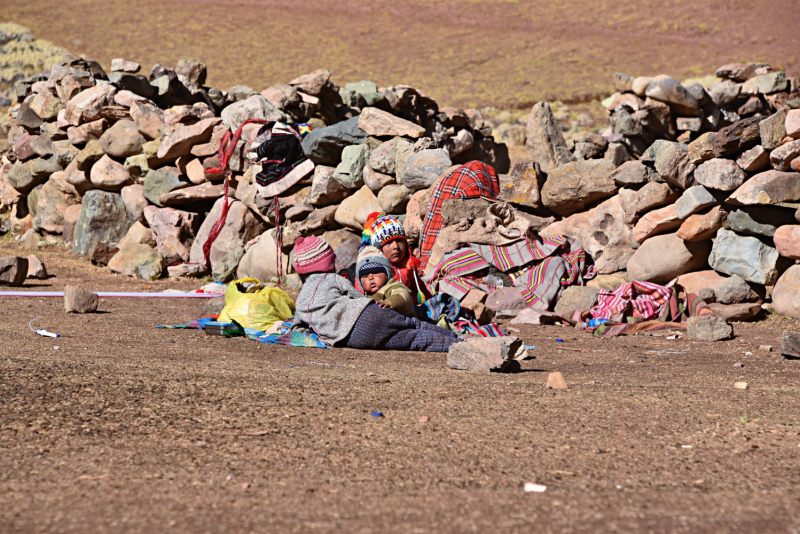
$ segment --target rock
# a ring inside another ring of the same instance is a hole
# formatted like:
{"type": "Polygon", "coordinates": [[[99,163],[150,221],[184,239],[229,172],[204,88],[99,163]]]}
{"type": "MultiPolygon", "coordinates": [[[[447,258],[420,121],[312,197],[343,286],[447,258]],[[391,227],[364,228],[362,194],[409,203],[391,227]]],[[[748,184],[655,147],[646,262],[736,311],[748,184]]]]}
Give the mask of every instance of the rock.
{"type": "Polygon", "coordinates": [[[543,324],[557,324],[563,321],[563,319],[558,313],[537,310],[533,308],[523,308],[510,322],[510,324],[534,324],[538,325],[543,324]]]}
{"type": "Polygon", "coordinates": [[[689,272],[702,269],[708,265],[708,255],[711,248],[711,241],[691,242],[685,242],[675,234],[666,234],[652,237],[643,243],[635,252],[627,265],[628,276],[629,280],[653,282],[659,284],[664,284],[676,277],[689,272]]]}
{"type": "Polygon", "coordinates": [[[713,311],[716,317],[730,323],[747,321],[753,318],[762,311],[762,303],[759,301],[755,303],[744,303],[727,305],[723,304],[715,303],[708,304],[709,308],[713,311]]]}
{"type": "Polygon", "coordinates": [[[633,224],[641,213],[645,213],[656,207],[676,202],[680,197],[680,194],[665,183],[650,182],[643,187],[631,198],[631,202],[625,207],[625,222],[629,224],[633,224]]]}
{"type": "Polygon", "coordinates": [[[80,150],[75,159],[77,162],[76,164],[78,169],[82,171],[90,171],[93,165],[102,158],[105,154],[98,140],[92,140],[87,142],[84,148],[80,150]]]}
{"type": "MultiPolygon", "coordinates": [[[[167,267],[168,277],[172,279],[179,278],[199,278],[207,275],[208,273],[205,265],[184,263],[177,265],[171,265],[167,267]]],[[[224,304],[224,297],[217,297],[208,300],[214,300],[217,298],[222,298],[224,304]]],[[[207,313],[201,312],[201,316],[209,314],[207,313]]],[[[221,312],[212,312],[215,314],[219,314],[221,312]]],[[[203,309],[205,311],[205,305],[203,309]]]]}
{"type": "Polygon", "coordinates": [[[182,180],[177,168],[165,168],[148,171],[144,181],[143,194],[146,199],[157,206],[161,206],[160,197],[173,191],[192,186],[189,182],[182,180]]]}
{"type": "Polygon", "coordinates": [[[761,145],[766,151],[771,151],[778,147],[786,135],[786,118],[788,115],[789,109],[787,105],[772,115],[761,120],[758,125],[759,129],[759,134],[761,145]]]}
{"type": "Polygon", "coordinates": [[[73,205],[67,207],[64,212],[64,230],[62,236],[62,243],[71,247],[74,235],[74,229],[81,212],[81,204],[73,205]]]}
{"type": "Polygon", "coordinates": [[[770,68],[768,64],[748,62],[750,63],[741,63],[727,64],[720,67],[716,70],[716,76],[720,78],[725,78],[740,82],[746,81],[756,75],[757,71],[770,68]]]}
{"type": "MultiPolygon", "coordinates": [[[[210,250],[210,260],[212,268],[212,276],[219,281],[228,281],[232,277],[239,262],[244,253],[244,244],[265,231],[266,227],[262,220],[258,218],[241,202],[230,199],[228,214],[224,225],[217,238],[213,243],[210,250]]],[[[205,264],[203,247],[209,236],[212,227],[220,219],[225,200],[224,197],[216,201],[212,209],[203,222],[192,245],[189,262],[205,264]]]]}
{"type": "Polygon", "coordinates": [[[703,163],[697,167],[694,173],[694,178],[697,183],[710,188],[723,191],[733,191],[742,185],[747,178],[743,170],[734,162],[726,159],[714,158],[703,163]]]}
{"type": "Polygon", "coordinates": [[[583,312],[593,307],[597,304],[597,296],[600,288],[584,286],[568,286],[561,294],[555,306],[554,311],[561,316],[568,317],[575,311],[583,312]]]}
{"type": "Polygon", "coordinates": [[[124,203],[130,214],[137,220],[141,222],[145,221],[143,213],[144,208],[149,204],[143,193],[143,186],[140,184],[134,184],[122,188],[120,193],[124,203]]]}
{"type": "Polygon", "coordinates": [[[5,257],[0,259],[0,285],[8,285],[17,287],[22,286],[27,276],[29,266],[27,258],[19,257],[5,257]]]}
{"type": "MultiPolygon", "coordinates": [[[[170,191],[159,196],[159,201],[160,205],[165,206],[181,205],[191,203],[218,199],[224,195],[225,188],[224,184],[219,184],[205,183],[203,184],[181,188],[170,191]]],[[[229,190],[229,196],[233,195],[233,191],[229,190]]]]}
{"type": "Polygon", "coordinates": [[[63,106],[61,99],[48,91],[42,91],[35,95],[29,105],[31,110],[43,121],[49,122],[56,120],[57,117],[63,106]]]}
{"type": "Polygon", "coordinates": [[[102,134],[99,141],[103,151],[110,156],[123,158],[141,153],[145,138],[139,133],[136,123],[130,120],[120,120],[102,134]]]}
{"type": "Polygon", "coordinates": [[[704,341],[719,341],[729,339],[733,336],[733,327],[723,319],[713,316],[694,316],[687,319],[687,335],[689,339],[704,341]]]}
{"type": "Polygon", "coordinates": [[[573,156],[569,151],[558,124],[552,113],[548,102],[540,102],[534,105],[528,120],[526,134],[526,147],[529,157],[539,164],[543,172],[548,172],[552,169],[573,161],[573,156]]]}
{"type": "MultiPolygon", "coordinates": [[[[276,257],[277,251],[277,247],[275,239],[275,229],[270,229],[259,236],[248,248],[239,264],[236,274],[236,278],[244,278],[249,277],[256,278],[263,281],[268,281],[277,277],[277,261],[276,257]]],[[[281,258],[283,273],[288,273],[290,266],[289,255],[281,253],[281,258]]]]}
{"type": "Polygon", "coordinates": [[[474,146],[475,142],[475,138],[470,131],[466,129],[462,129],[457,132],[455,136],[449,138],[443,143],[442,148],[447,152],[449,157],[452,159],[462,154],[474,146]]]}
{"type": "Polygon", "coordinates": [[[454,225],[466,218],[474,218],[485,217],[487,209],[493,204],[489,201],[482,198],[451,198],[442,202],[441,215],[443,227],[454,225]]]}
{"type": "Polygon", "coordinates": [[[554,237],[562,235],[567,235],[573,237],[579,241],[587,252],[594,258],[599,272],[606,274],[619,270],[616,265],[605,265],[605,250],[618,245],[629,250],[632,239],[632,231],[625,223],[619,194],[588,211],[575,214],[544,229],[539,234],[545,237],[554,237]]]}
{"type": "Polygon", "coordinates": [[[376,84],[368,80],[363,80],[359,82],[345,84],[344,91],[354,93],[358,98],[359,103],[364,105],[360,105],[357,107],[375,106],[384,100],[385,98],[381,92],[379,92],[376,84]]]}
{"type": "Polygon", "coordinates": [[[677,284],[683,287],[687,293],[693,293],[698,294],[702,288],[713,288],[728,279],[713,270],[701,270],[703,271],[693,272],[679,276],[677,280],[677,284]]]}
{"type": "Polygon", "coordinates": [[[368,134],[376,137],[389,136],[400,136],[415,139],[422,137],[425,133],[425,128],[423,127],[374,107],[369,107],[364,109],[359,117],[358,124],[358,128],[368,134]]]}
{"type": "Polygon", "coordinates": [[[543,205],[563,216],[568,216],[581,210],[589,204],[612,196],[617,192],[618,187],[610,176],[614,168],[612,163],[606,160],[573,161],[552,170],[541,191],[543,205]]]}
{"type": "Polygon", "coordinates": [[[770,160],[776,171],[790,171],[790,163],[796,158],[800,157],[800,140],[796,140],[784,144],[772,151],[770,155],[770,160]]]}
{"type": "MultiPolygon", "coordinates": [[[[165,137],[161,142],[157,154],[159,158],[173,158],[190,154],[192,146],[208,142],[211,137],[214,127],[220,124],[220,119],[215,117],[202,120],[192,125],[178,127],[177,129],[165,137]]],[[[227,108],[237,105],[233,104],[227,108]]]]}
{"type": "Polygon", "coordinates": [[[99,302],[99,298],[97,294],[75,285],[67,285],[64,289],[64,305],[67,313],[91,313],[96,312],[99,302]]]}
{"type": "Polygon", "coordinates": [[[800,173],[794,172],[782,172],[775,170],[769,170],[754,176],[748,180],[729,197],[726,202],[738,205],[764,205],[777,204],[783,202],[794,202],[800,199],[800,173]]]}
{"type": "Polygon", "coordinates": [[[587,287],[598,288],[609,291],[613,291],[625,283],[629,282],[626,272],[618,272],[611,274],[604,274],[598,275],[586,283],[587,287]]]}
{"type": "Polygon", "coordinates": [[[385,187],[396,183],[395,177],[374,171],[369,165],[364,167],[363,178],[365,184],[374,192],[378,192],[385,187]]]}
{"type": "Polygon", "coordinates": [[[611,179],[618,185],[622,187],[634,187],[643,185],[650,182],[660,181],[659,175],[652,169],[646,166],[640,161],[628,161],[615,169],[611,174],[611,179]]]}
{"type": "Polygon", "coordinates": [[[340,202],[350,194],[350,190],[338,180],[334,179],[333,175],[336,169],[332,167],[321,165],[316,165],[314,173],[311,190],[308,198],[308,202],[316,206],[323,206],[340,202]]]}
{"type": "Polygon", "coordinates": [[[161,277],[167,266],[165,259],[158,252],[148,245],[142,244],[130,244],[120,249],[118,253],[114,255],[108,265],[110,271],[132,277],[148,280],[154,280],[161,277]]]}
{"type": "Polygon", "coordinates": [[[548,374],[546,385],[546,389],[568,389],[567,385],[564,379],[562,374],[559,372],[553,372],[548,374]]]}
{"type": "Polygon", "coordinates": [[[728,215],[720,206],[715,206],[705,214],[694,214],[688,217],[681,225],[677,232],[677,236],[686,241],[692,242],[703,241],[714,237],[719,229],[723,227],[728,215]]]}
{"type": "Polygon", "coordinates": [[[43,262],[35,255],[27,255],[28,267],[26,277],[28,279],[34,279],[45,280],[49,277],[45,266],[43,262]]]}
{"type": "Polygon", "coordinates": [[[71,144],[76,145],[82,145],[94,140],[99,140],[105,129],[107,121],[101,118],[101,119],[89,122],[76,127],[71,127],[67,129],[68,138],[71,144]]]}
{"type": "Polygon", "coordinates": [[[63,172],[53,174],[39,191],[36,211],[33,222],[33,229],[53,234],[60,234],[64,232],[64,214],[69,205],[80,205],[80,196],[73,186],[63,180],[63,172]]]}
{"type": "Polygon", "coordinates": [[[665,181],[683,189],[687,189],[694,184],[694,175],[695,166],[691,162],[688,155],[688,149],[686,145],[672,142],[662,142],[657,145],[655,152],[654,165],[656,171],[665,181]]]}
{"type": "Polygon", "coordinates": [[[288,84],[280,83],[272,87],[268,88],[261,92],[261,95],[267,99],[272,105],[281,110],[285,110],[291,107],[299,105],[302,100],[296,90],[288,84]]]}
{"type": "Polygon", "coordinates": [[[774,93],[786,90],[788,86],[788,82],[784,71],[777,71],[756,76],[746,81],[742,86],[742,91],[752,90],[756,90],[761,93],[766,94],[774,93]]]}
{"type": "Polygon", "coordinates": [[[43,180],[39,180],[35,179],[31,171],[31,165],[17,161],[11,167],[8,173],[7,180],[8,185],[20,193],[27,193],[34,189],[36,186],[41,184],[43,180]]]}
{"type": "Polygon", "coordinates": [[[727,216],[728,229],[741,234],[754,235],[762,235],[768,237],[772,237],[776,231],[776,227],[772,225],[758,223],[746,212],[739,210],[734,210],[727,216]]]}
{"type": "Polygon", "coordinates": [[[785,107],[788,111],[784,123],[786,135],[795,139],[800,139],[800,109],[793,109],[789,110],[785,107]]]}
{"type": "Polygon", "coordinates": [[[158,208],[154,206],[148,206],[144,211],[144,215],[155,239],[158,251],[166,259],[167,264],[171,264],[188,261],[192,243],[201,223],[201,218],[195,213],[169,208],[158,208]]]}
{"type": "Polygon", "coordinates": [[[654,235],[666,232],[681,227],[683,220],[677,215],[674,204],[666,207],[654,210],[643,216],[636,224],[633,230],[633,237],[638,243],[642,243],[648,238],[654,235]]]}
{"type": "Polygon", "coordinates": [[[207,75],[207,67],[202,63],[192,60],[180,59],[175,68],[175,72],[184,83],[188,83],[196,87],[200,87],[205,84],[207,75]]]}
{"type": "Polygon", "coordinates": [[[415,153],[415,145],[406,139],[400,138],[396,138],[395,157],[395,175],[396,173],[398,183],[402,182],[402,176],[405,170],[407,160],[411,155],[415,153]]]}
{"type": "Polygon", "coordinates": [[[98,190],[93,190],[86,193],[82,199],[82,209],[75,226],[72,253],[85,256],[96,243],[102,242],[112,247],[125,235],[130,227],[135,221],[126,208],[119,194],[98,190]]]}
{"type": "Polygon", "coordinates": [[[759,124],[763,118],[762,116],[753,116],[753,117],[737,121],[729,126],[725,127],[718,131],[714,139],[714,155],[718,158],[732,156],[757,144],[760,139],[760,129],[759,124]]]}
{"type": "Polygon", "coordinates": [[[141,65],[135,62],[126,60],[122,58],[116,58],[111,61],[111,72],[120,72],[137,73],[141,69],[141,65]]]}
{"type": "Polygon", "coordinates": [[[336,222],[345,227],[359,232],[363,230],[363,225],[369,214],[381,211],[381,207],[376,196],[367,186],[362,186],[358,191],[347,198],[341,203],[336,212],[335,217],[336,222]]]}
{"type": "Polygon", "coordinates": [[[327,86],[331,73],[328,71],[320,69],[310,74],[304,75],[294,79],[288,84],[295,87],[297,90],[312,96],[320,96],[327,86]]]}
{"type": "Polygon", "coordinates": [[[397,138],[394,138],[381,144],[370,153],[369,160],[369,166],[374,172],[386,175],[394,175],[396,167],[396,156],[397,138]]]}
{"type": "Polygon", "coordinates": [[[452,163],[446,151],[439,149],[424,149],[409,156],[406,161],[401,180],[403,185],[410,189],[423,189],[431,186],[441,174],[451,167],[452,163]]]}
{"type": "Polygon", "coordinates": [[[135,123],[138,132],[147,139],[152,140],[160,138],[164,136],[166,132],[164,113],[161,109],[151,104],[141,103],[134,103],[130,109],[131,117],[135,123]]]}
{"type": "Polygon", "coordinates": [[[361,187],[363,184],[364,167],[366,166],[370,151],[369,147],[364,143],[359,145],[351,145],[344,148],[342,152],[342,159],[333,175],[333,177],[348,188],[353,189],[361,187]]]}
{"type": "Polygon", "coordinates": [[[743,171],[752,172],[762,171],[770,166],[770,154],[760,145],[756,145],[756,146],[740,154],[736,161],[736,163],[743,171]]]}
{"type": "Polygon", "coordinates": [[[105,243],[96,243],[90,250],[87,255],[92,265],[106,266],[117,252],[120,250],[116,247],[109,248],[105,243]]]}
{"type": "Polygon", "coordinates": [[[510,202],[528,207],[539,207],[541,203],[540,185],[544,182],[545,178],[541,172],[537,163],[531,160],[521,160],[515,164],[511,171],[510,175],[499,175],[500,192],[497,198],[502,201],[510,202]]]}
{"type": "Polygon", "coordinates": [[[377,198],[382,211],[388,214],[403,214],[414,190],[408,188],[403,185],[388,185],[379,191],[377,198]]]}
{"type": "Polygon", "coordinates": [[[69,125],[78,126],[84,123],[95,121],[101,118],[101,111],[104,106],[114,105],[113,99],[116,89],[113,85],[106,83],[102,83],[90,88],[83,90],[66,103],[65,110],[64,119],[69,125]]]}
{"type": "Polygon", "coordinates": [[[687,116],[697,116],[699,113],[699,105],[696,99],[680,84],[674,79],[665,75],[660,75],[653,78],[648,85],[645,93],[647,97],[668,104],[672,110],[678,115],[687,116]]]}
{"type": "Polygon", "coordinates": [[[649,77],[637,76],[633,81],[631,85],[631,89],[633,93],[640,97],[646,96],[646,91],[648,86],[653,78],[649,77]]]}
{"type": "Polygon", "coordinates": [[[699,132],[702,127],[702,122],[700,117],[678,117],[676,120],[676,130],[684,132],[699,132]]]}
{"type": "Polygon", "coordinates": [[[354,117],[348,120],[327,127],[314,130],[303,139],[302,147],[307,157],[317,165],[337,165],[341,160],[341,155],[344,147],[351,145],[362,144],[367,140],[367,134],[358,128],[359,117],[354,117]]]}
{"type": "Polygon", "coordinates": [[[315,207],[310,204],[306,203],[301,203],[290,208],[286,211],[285,215],[286,221],[292,221],[305,220],[309,215],[315,211],[315,207]]]}
{"type": "Polygon", "coordinates": [[[224,307],[225,305],[225,299],[224,295],[220,296],[206,299],[200,313],[201,317],[209,315],[219,315],[224,307]]]}
{"type": "Polygon", "coordinates": [[[793,265],[786,270],[778,279],[772,292],[772,307],[776,314],[791,317],[800,318],[800,265],[793,265]]]}
{"type": "Polygon", "coordinates": [[[800,226],[796,225],[786,225],[778,228],[774,233],[774,244],[779,254],[784,257],[796,260],[800,258],[800,226]]]}
{"type": "Polygon", "coordinates": [[[716,301],[722,304],[735,304],[758,299],[758,295],[747,282],[736,274],[717,283],[713,288],[716,301]]]}
{"type": "Polygon", "coordinates": [[[725,80],[711,87],[710,96],[714,104],[719,107],[726,106],[734,102],[739,98],[741,90],[741,85],[728,80],[725,80]]]}
{"type": "Polygon", "coordinates": [[[624,163],[632,160],[625,146],[621,143],[610,143],[605,153],[604,158],[612,162],[615,166],[620,166],[624,163]]]}
{"type": "Polygon", "coordinates": [[[690,162],[695,165],[698,165],[713,158],[714,156],[714,141],[716,134],[715,132],[705,132],[688,145],[688,154],[690,162]]]}
{"type": "Polygon", "coordinates": [[[116,248],[120,249],[130,244],[146,244],[155,247],[156,243],[151,229],[145,226],[140,222],[136,221],[131,227],[125,235],[119,242],[116,248]]]}
{"type": "Polygon", "coordinates": [[[288,122],[288,117],[261,95],[257,94],[231,104],[223,109],[221,115],[222,121],[229,130],[234,132],[248,119],[252,118],[270,121],[288,122]]]}
{"type": "Polygon", "coordinates": [[[108,155],[104,155],[97,163],[92,166],[90,174],[90,180],[92,184],[99,188],[111,191],[119,191],[124,187],[133,184],[134,181],[130,174],[126,171],[123,165],[110,158],[108,155]]]}
{"type": "Polygon", "coordinates": [[[680,198],[676,202],[674,206],[677,216],[681,219],[685,219],[690,215],[711,206],[718,204],[717,200],[701,185],[697,185],[686,189],[680,198]]]}
{"type": "Polygon", "coordinates": [[[719,230],[710,255],[708,261],[712,268],[719,272],[731,275],[735,274],[750,282],[767,285],[773,285],[784,262],[779,262],[778,252],[755,237],[740,236],[731,231],[722,229],[719,230]]]}
{"type": "Polygon", "coordinates": [[[527,356],[527,350],[523,341],[518,338],[508,336],[493,338],[470,338],[451,345],[447,357],[447,365],[453,369],[487,372],[493,371],[498,372],[517,372],[520,368],[519,362],[527,356]]]}

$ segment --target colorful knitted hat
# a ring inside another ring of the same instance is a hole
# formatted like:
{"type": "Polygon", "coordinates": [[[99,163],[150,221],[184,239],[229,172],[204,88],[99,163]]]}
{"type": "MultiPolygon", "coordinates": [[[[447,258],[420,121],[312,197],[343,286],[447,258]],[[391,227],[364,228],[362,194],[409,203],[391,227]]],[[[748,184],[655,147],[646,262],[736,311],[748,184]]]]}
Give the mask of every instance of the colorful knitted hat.
{"type": "Polygon", "coordinates": [[[402,239],[406,240],[406,234],[402,223],[395,217],[380,213],[372,213],[367,219],[364,226],[365,230],[362,234],[362,241],[361,248],[370,244],[376,248],[380,249],[388,243],[397,239],[402,239]]]}
{"type": "Polygon", "coordinates": [[[312,236],[298,238],[293,249],[294,253],[294,265],[296,272],[300,274],[319,273],[334,273],[336,256],[331,246],[324,240],[318,237],[312,236]]]}
{"type": "Polygon", "coordinates": [[[372,246],[367,246],[362,249],[358,256],[356,268],[356,277],[359,281],[362,276],[376,272],[384,271],[389,279],[394,276],[394,270],[391,264],[385,256],[376,248],[372,246]]]}

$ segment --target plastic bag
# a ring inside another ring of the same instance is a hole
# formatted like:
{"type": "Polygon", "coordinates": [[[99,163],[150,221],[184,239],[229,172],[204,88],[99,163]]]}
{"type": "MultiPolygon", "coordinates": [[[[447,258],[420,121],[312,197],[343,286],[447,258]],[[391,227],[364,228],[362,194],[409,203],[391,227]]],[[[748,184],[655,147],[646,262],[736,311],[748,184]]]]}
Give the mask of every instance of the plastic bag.
{"type": "MultiPolygon", "coordinates": [[[[234,321],[245,327],[265,332],[277,321],[284,321],[295,315],[295,303],[285,292],[278,288],[267,287],[253,292],[243,293],[237,289],[235,294],[231,294],[232,301],[228,303],[228,295],[226,291],[226,304],[221,313],[218,320],[222,322],[234,321]]],[[[236,283],[231,283],[228,288],[236,287],[236,283]]],[[[250,281],[254,279],[244,279],[250,281]]]]}
{"type": "Polygon", "coordinates": [[[225,293],[225,305],[228,306],[240,296],[244,294],[254,293],[261,289],[260,282],[258,279],[254,278],[241,278],[243,279],[235,280],[229,283],[225,293]],[[244,287],[248,284],[250,284],[249,288],[244,287]]]}

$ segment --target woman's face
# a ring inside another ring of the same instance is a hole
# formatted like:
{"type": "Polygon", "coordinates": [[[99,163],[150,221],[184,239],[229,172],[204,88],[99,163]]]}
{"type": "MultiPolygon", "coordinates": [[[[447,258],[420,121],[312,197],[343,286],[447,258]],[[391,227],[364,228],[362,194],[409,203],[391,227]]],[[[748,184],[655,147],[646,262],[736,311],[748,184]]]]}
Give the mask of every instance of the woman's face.
{"type": "Polygon", "coordinates": [[[406,257],[408,244],[404,239],[396,239],[391,241],[382,247],[381,250],[385,257],[395,266],[402,266],[402,260],[406,257]]]}

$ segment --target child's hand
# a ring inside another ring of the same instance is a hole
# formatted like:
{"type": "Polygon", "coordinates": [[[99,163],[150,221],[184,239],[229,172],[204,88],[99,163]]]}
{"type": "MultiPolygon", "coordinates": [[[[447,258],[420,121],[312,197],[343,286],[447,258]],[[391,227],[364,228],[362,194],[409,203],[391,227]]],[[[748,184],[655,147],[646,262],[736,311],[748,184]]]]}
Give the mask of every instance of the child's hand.
{"type": "Polygon", "coordinates": [[[390,308],[390,306],[387,302],[383,301],[380,301],[376,303],[383,308],[390,308]]]}

